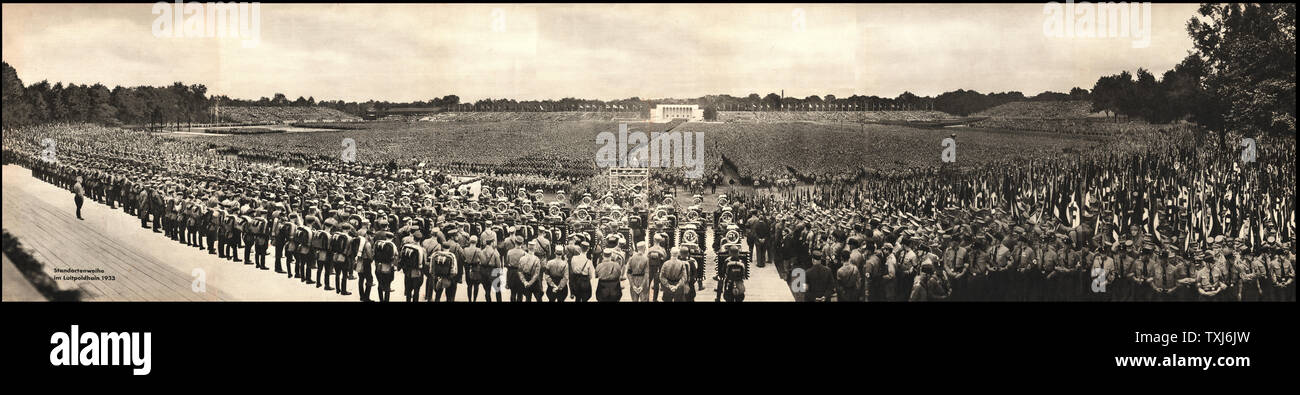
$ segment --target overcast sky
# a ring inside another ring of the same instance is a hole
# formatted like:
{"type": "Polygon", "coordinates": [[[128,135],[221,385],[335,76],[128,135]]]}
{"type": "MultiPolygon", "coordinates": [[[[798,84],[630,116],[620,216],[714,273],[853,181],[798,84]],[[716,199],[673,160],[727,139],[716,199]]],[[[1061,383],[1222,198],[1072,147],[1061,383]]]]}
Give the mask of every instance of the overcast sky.
{"type": "Polygon", "coordinates": [[[692,5],[688,4],[640,5],[348,5],[262,4],[260,8],[260,43],[245,49],[238,38],[155,38],[153,4],[77,5],[3,5],[3,56],[27,85],[41,80],[112,85],[164,85],[176,81],[206,84],[210,94],[249,99],[280,93],[322,99],[411,101],[456,94],[464,101],[485,98],[539,99],[573,97],[597,99],[691,97],[713,94],[743,95],[785,91],[788,96],[865,94],[891,97],[905,91],[928,96],[960,88],[984,92],[1018,90],[1030,95],[1046,90],[1066,91],[1075,85],[1090,88],[1099,76],[1145,67],[1159,75],[1183,59],[1192,46],[1184,28],[1197,5],[1153,4],[1150,45],[1133,49],[1133,38],[1061,38],[1044,35],[1044,4],[878,5],[692,5]]]}

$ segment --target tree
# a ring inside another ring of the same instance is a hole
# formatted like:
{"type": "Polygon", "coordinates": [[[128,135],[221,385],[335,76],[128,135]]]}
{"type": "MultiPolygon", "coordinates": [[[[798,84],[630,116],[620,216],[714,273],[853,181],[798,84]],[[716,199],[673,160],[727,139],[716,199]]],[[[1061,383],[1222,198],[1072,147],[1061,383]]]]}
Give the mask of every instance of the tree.
{"type": "MultiPolygon", "coordinates": [[[[1197,16],[1188,21],[1187,29],[1192,39],[1196,55],[1204,60],[1207,72],[1203,82],[1208,97],[1220,99],[1223,112],[1223,123],[1218,130],[1221,144],[1226,144],[1225,135],[1228,130],[1251,135],[1296,135],[1296,103],[1295,99],[1296,7],[1295,3],[1261,4],[1227,4],[1207,3],[1200,6],[1197,16]]],[[[1215,103],[1203,103],[1210,109],[1215,107],[1215,103]]]]}
{"type": "Polygon", "coordinates": [[[782,100],[781,96],[780,96],[775,93],[768,93],[763,99],[760,105],[765,105],[769,106],[773,110],[781,109],[782,100]]]}
{"type": "Polygon", "coordinates": [[[16,70],[6,63],[2,63],[0,67],[2,75],[0,82],[0,89],[3,97],[0,101],[3,105],[3,127],[13,127],[25,125],[31,123],[30,112],[30,103],[24,94],[25,88],[22,82],[16,74],[16,70]]]}

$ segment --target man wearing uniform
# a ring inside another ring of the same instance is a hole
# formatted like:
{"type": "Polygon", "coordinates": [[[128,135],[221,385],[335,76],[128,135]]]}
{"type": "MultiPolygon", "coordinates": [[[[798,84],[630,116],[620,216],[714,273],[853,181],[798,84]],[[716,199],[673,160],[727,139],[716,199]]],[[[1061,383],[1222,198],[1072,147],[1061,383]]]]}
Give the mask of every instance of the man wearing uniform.
{"type": "MultiPolygon", "coordinates": [[[[224,247],[222,247],[222,253],[218,254],[215,246],[224,246],[224,240],[218,241],[220,237],[220,229],[222,222],[221,210],[216,204],[216,199],[210,201],[211,206],[205,210],[204,219],[206,226],[205,232],[207,249],[209,254],[217,254],[220,258],[224,258],[224,247]]],[[[140,212],[143,213],[142,209],[140,212]]]]}
{"type": "Polygon", "coordinates": [[[353,252],[352,257],[355,261],[355,269],[357,273],[357,286],[359,297],[362,302],[370,302],[371,290],[373,286],[374,260],[375,256],[374,251],[374,244],[369,236],[367,219],[362,219],[361,224],[355,231],[355,236],[351,241],[349,250],[353,252]]]}
{"type": "Polygon", "coordinates": [[[322,229],[313,232],[310,245],[315,265],[317,270],[315,280],[317,289],[323,286],[326,291],[334,290],[329,281],[330,274],[332,266],[330,248],[332,237],[332,228],[335,223],[332,214],[324,220],[322,229]]]}
{"type": "Polygon", "coordinates": [[[663,246],[667,239],[661,234],[656,234],[654,238],[654,243],[647,251],[647,286],[651,295],[651,301],[659,300],[660,285],[659,282],[660,277],[659,273],[663,265],[669,258],[669,257],[663,246]]]}
{"type": "Polygon", "coordinates": [[[967,269],[966,266],[966,259],[967,249],[963,245],[964,239],[959,236],[954,236],[947,240],[948,244],[947,248],[943,251],[942,262],[940,269],[949,280],[951,288],[951,300],[965,300],[964,293],[968,290],[964,287],[966,280],[967,269]]]}
{"type": "Polygon", "coordinates": [[[1260,277],[1266,276],[1267,268],[1261,254],[1256,254],[1252,257],[1242,256],[1236,261],[1238,276],[1238,300],[1252,302],[1262,300],[1261,284],[1260,277]]]}
{"type": "Polygon", "coordinates": [[[998,301],[1009,301],[1012,295],[1008,290],[1013,286],[1011,273],[1015,267],[1015,258],[1010,247],[1008,246],[1011,242],[1011,235],[1003,235],[1001,242],[997,243],[993,246],[994,251],[992,264],[988,268],[989,272],[987,283],[991,300],[998,301]]]}
{"type": "Polygon", "coordinates": [[[1202,263],[1196,274],[1199,297],[1200,301],[1215,301],[1219,300],[1218,294],[1226,288],[1221,273],[1216,273],[1213,262],[1215,258],[1208,254],[1203,254],[1201,258],[1202,263]]]}
{"type": "Polygon", "coordinates": [[[862,284],[862,276],[859,270],[859,266],[855,264],[844,264],[835,272],[837,301],[842,302],[854,302],[861,301],[861,297],[863,293],[862,284]]]}
{"type": "MultiPolygon", "coordinates": [[[[519,257],[515,273],[518,277],[519,285],[519,301],[534,302],[541,302],[541,261],[537,256],[539,245],[535,240],[528,242],[522,250],[525,253],[519,257]]],[[[512,300],[516,294],[512,291],[512,300]]]]}
{"type": "Polygon", "coordinates": [[[256,268],[263,270],[270,270],[266,265],[266,259],[268,243],[268,225],[265,217],[266,209],[259,207],[256,211],[249,227],[253,238],[253,244],[255,249],[254,264],[256,268]]]}
{"type": "Polygon", "coordinates": [[[917,271],[919,268],[918,256],[913,246],[914,241],[905,237],[899,243],[897,252],[891,255],[895,257],[896,273],[896,279],[890,293],[893,297],[890,298],[891,301],[909,301],[908,294],[911,290],[911,284],[914,282],[917,271]]]}
{"type": "Polygon", "coordinates": [[[387,231],[387,220],[380,218],[377,222],[377,226],[379,230],[376,235],[375,254],[375,270],[379,285],[379,302],[389,302],[391,299],[392,287],[396,267],[399,260],[399,248],[392,239],[394,235],[387,231]]]}
{"type": "Polygon", "coordinates": [[[567,298],[568,292],[568,274],[569,276],[568,264],[565,259],[564,246],[555,246],[555,257],[546,262],[542,271],[543,278],[546,285],[546,294],[550,302],[562,302],[567,298]]]}
{"type": "Polygon", "coordinates": [[[672,302],[683,301],[687,292],[690,268],[686,262],[678,259],[686,255],[686,251],[675,247],[672,250],[673,258],[664,263],[659,273],[659,280],[662,293],[662,302],[672,302]]]}
{"type": "Polygon", "coordinates": [[[519,273],[519,267],[520,261],[527,253],[524,249],[521,236],[508,236],[505,241],[509,247],[506,253],[505,265],[506,269],[506,284],[511,294],[511,302],[517,302],[524,301],[526,292],[523,286],[522,277],[519,273]]]}
{"type": "Polygon", "coordinates": [[[481,266],[481,252],[478,246],[478,236],[472,234],[468,239],[464,239],[462,253],[465,259],[464,269],[463,273],[467,287],[467,297],[470,302],[476,302],[479,291],[478,288],[482,278],[481,266]]]}
{"type": "MultiPolygon", "coordinates": [[[[434,255],[442,250],[442,245],[436,235],[430,235],[426,238],[416,240],[427,254],[425,260],[427,262],[422,273],[424,277],[422,281],[425,284],[424,289],[424,301],[429,302],[434,300],[434,291],[437,287],[437,279],[434,270],[434,255]]],[[[425,234],[423,230],[420,230],[421,234],[425,234]]],[[[419,229],[417,227],[412,229],[419,229]]]]}
{"type": "MultiPolygon", "coordinates": [[[[458,256],[447,248],[438,247],[434,247],[434,251],[431,255],[430,271],[432,275],[429,287],[434,288],[435,292],[433,302],[443,298],[444,292],[446,296],[445,301],[450,302],[454,301],[456,277],[459,273],[458,256]]],[[[447,241],[448,244],[455,244],[451,241],[447,241]]],[[[428,240],[437,240],[432,237],[428,240]]],[[[426,301],[428,300],[426,291],[426,301]]]]}
{"type": "Polygon", "coordinates": [[[504,280],[503,265],[502,259],[495,245],[495,233],[490,230],[483,232],[484,237],[479,240],[483,243],[480,248],[480,280],[483,287],[484,297],[485,301],[491,302],[494,294],[497,302],[502,302],[502,288],[504,280]]]}
{"type": "Polygon", "coordinates": [[[314,283],[311,276],[311,271],[315,263],[315,255],[312,251],[311,242],[314,231],[313,227],[318,225],[317,219],[312,215],[306,215],[304,219],[303,223],[295,229],[294,238],[294,242],[297,247],[295,262],[295,276],[300,279],[303,283],[310,284],[314,283]]]}
{"type": "Polygon", "coordinates": [[[722,268],[721,272],[716,280],[718,281],[717,288],[718,297],[715,297],[715,301],[724,300],[728,302],[743,302],[746,290],[745,283],[747,272],[746,266],[739,253],[740,247],[738,244],[728,244],[727,248],[729,256],[722,268]]]}
{"type": "Polygon", "coordinates": [[[419,230],[414,230],[411,234],[405,237],[402,241],[403,246],[400,256],[400,269],[403,271],[405,280],[404,287],[404,295],[407,302],[417,302],[419,298],[419,292],[423,282],[424,274],[426,270],[426,259],[428,255],[424,248],[416,241],[422,239],[422,235],[419,230]]]}
{"type": "MultiPolygon", "coordinates": [[[[1211,256],[1212,261],[1211,266],[1211,276],[1220,287],[1213,295],[1216,301],[1235,301],[1236,297],[1234,288],[1232,290],[1233,281],[1230,272],[1230,267],[1224,254],[1225,250],[1220,243],[1220,247],[1215,250],[1211,256]]],[[[1222,236],[1215,240],[1221,242],[1222,236]]]]}
{"type": "Polygon", "coordinates": [[[332,240],[332,250],[334,250],[334,268],[336,276],[336,292],[340,295],[352,295],[347,290],[348,276],[352,271],[356,264],[357,246],[353,239],[356,235],[351,223],[346,221],[341,221],[338,226],[338,230],[332,240]]]}
{"type": "Polygon", "coordinates": [[[294,248],[290,245],[293,226],[292,221],[287,220],[282,210],[278,209],[272,213],[273,220],[271,224],[274,233],[273,242],[275,249],[275,256],[274,260],[276,273],[286,273],[285,269],[289,269],[286,276],[293,278],[292,268],[292,256],[291,252],[294,248]],[[284,266],[282,266],[282,258],[284,261],[284,266]]]}
{"type": "Polygon", "coordinates": [[[573,294],[576,302],[587,302],[591,297],[591,279],[594,274],[594,270],[587,256],[589,245],[587,241],[582,241],[577,245],[571,245],[567,247],[566,253],[569,257],[569,287],[573,294]]]}
{"type": "Polygon", "coordinates": [[[250,206],[246,205],[241,208],[241,213],[238,224],[240,231],[244,250],[243,255],[244,261],[246,265],[256,265],[256,262],[250,257],[255,250],[256,234],[253,232],[252,225],[254,221],[252,215],[252,210],[250,206]]]}
{"type": "Polygon", "coordinates": [[[890,243],[886,243],[877,253],[877,262],[869,273],[874,278],[878,279],[877,287],[868,290],[869,294],[878,294],[879,301],[899,301],[899,296],[897,295],[898,273],[898,254],[894,253],[893,247],[890,243]]]}
{"type": "Polygon", "coordinates": [[[595,270],[597,279],[596,298],[597,302],[617,302],[621,299],[622,293],[621,282],[624,278],[623,265],[621,259],[621,252],[615,253],[616,248],[607,248],[603,255],[604,259],[598,264],[595,270]]]}
{"type": "Polygon", "coordinates": [[[82,184],[82,178],[78,176],[72,190],[74,194],[74,202],[76,206],[76,218],[80,220],[85,220],[81,215],[81,210],[84,203],[84,198],[85,190],[82,184]]]}
{"type": "Polygon", "coordinates": [[[643,302],[648,301],[649,288],[648,270],[649,260],[646,249],[647,245],[643,240],[636,243],[636,253],[630,257],[626,266],[626,271],[631,299],[634,302],[643,302]]]}
{"type": "Polygon", "coordinates": [[[829,302],[832,294],[835,290],[835,284],[834,275],[826,265],[820,260],[814,260],[811,267],[806,271],[806,292],[803,293],[804,302],[829,302]]]}
{"type": "Polygon", "coordinates": [[[244,225],[247,221],[246,212],[240,210],[237,202],[232,204],[230,215],[227,216],[229,223],[228,237],[227,246],[229,247],[228,258],[237,263],[247,261],[247,259],[241,260],[239,250],[243,243],[243,236],[245,232],[243,232],[244,225]]]}

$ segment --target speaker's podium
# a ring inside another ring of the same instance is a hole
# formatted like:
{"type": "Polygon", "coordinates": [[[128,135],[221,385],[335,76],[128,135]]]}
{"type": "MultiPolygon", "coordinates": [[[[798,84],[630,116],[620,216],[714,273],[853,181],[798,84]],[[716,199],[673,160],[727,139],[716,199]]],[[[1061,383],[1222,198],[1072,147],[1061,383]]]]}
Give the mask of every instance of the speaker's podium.
{"type": "Polygon", "coordinates": [[[649,176],[649,169],[646,167],[610,167],[607,176],[609,186],[611,191],[629,191],[639,187],[647,187],[649,176]]]}

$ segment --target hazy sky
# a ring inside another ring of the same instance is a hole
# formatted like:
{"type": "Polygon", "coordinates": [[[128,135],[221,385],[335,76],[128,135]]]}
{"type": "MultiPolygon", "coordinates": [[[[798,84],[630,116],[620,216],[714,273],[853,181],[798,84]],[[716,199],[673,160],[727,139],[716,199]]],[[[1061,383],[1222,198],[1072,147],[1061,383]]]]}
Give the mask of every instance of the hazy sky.
{"type": "Polygon", "coordinates": [[[278,93],[322,99],[412,101],[455,94],[466,100],[507,97],[516,99],[697,97],[705,94],[762,95],[784,89],[787,96],[867,94],[892,97],[906,90],[924,96],[961,88],[984,92],[1018,90],[1030,95],[1046,90],[1065,91],[1074,86],[1090,88],[1100,75],[1146,67],[1158,75],[1180,61],[1192,47],[1184,27],[1197,5],[1153,4],[1148,48],[1133,48],[1133,38],[1061,38],[1044,35],[1045,9],[1041,4],[869,5],[689,4],[501,5],[353,5],[261,4],[260,9],[260,43],[245,49],[238,38],[154,37],[154,4],[76,5],[3,5],[3,56],[27,85],[41,80],[112,85],[164,85],[176,81],[205,84],[212,94],[251,99],[278,93]]]}

